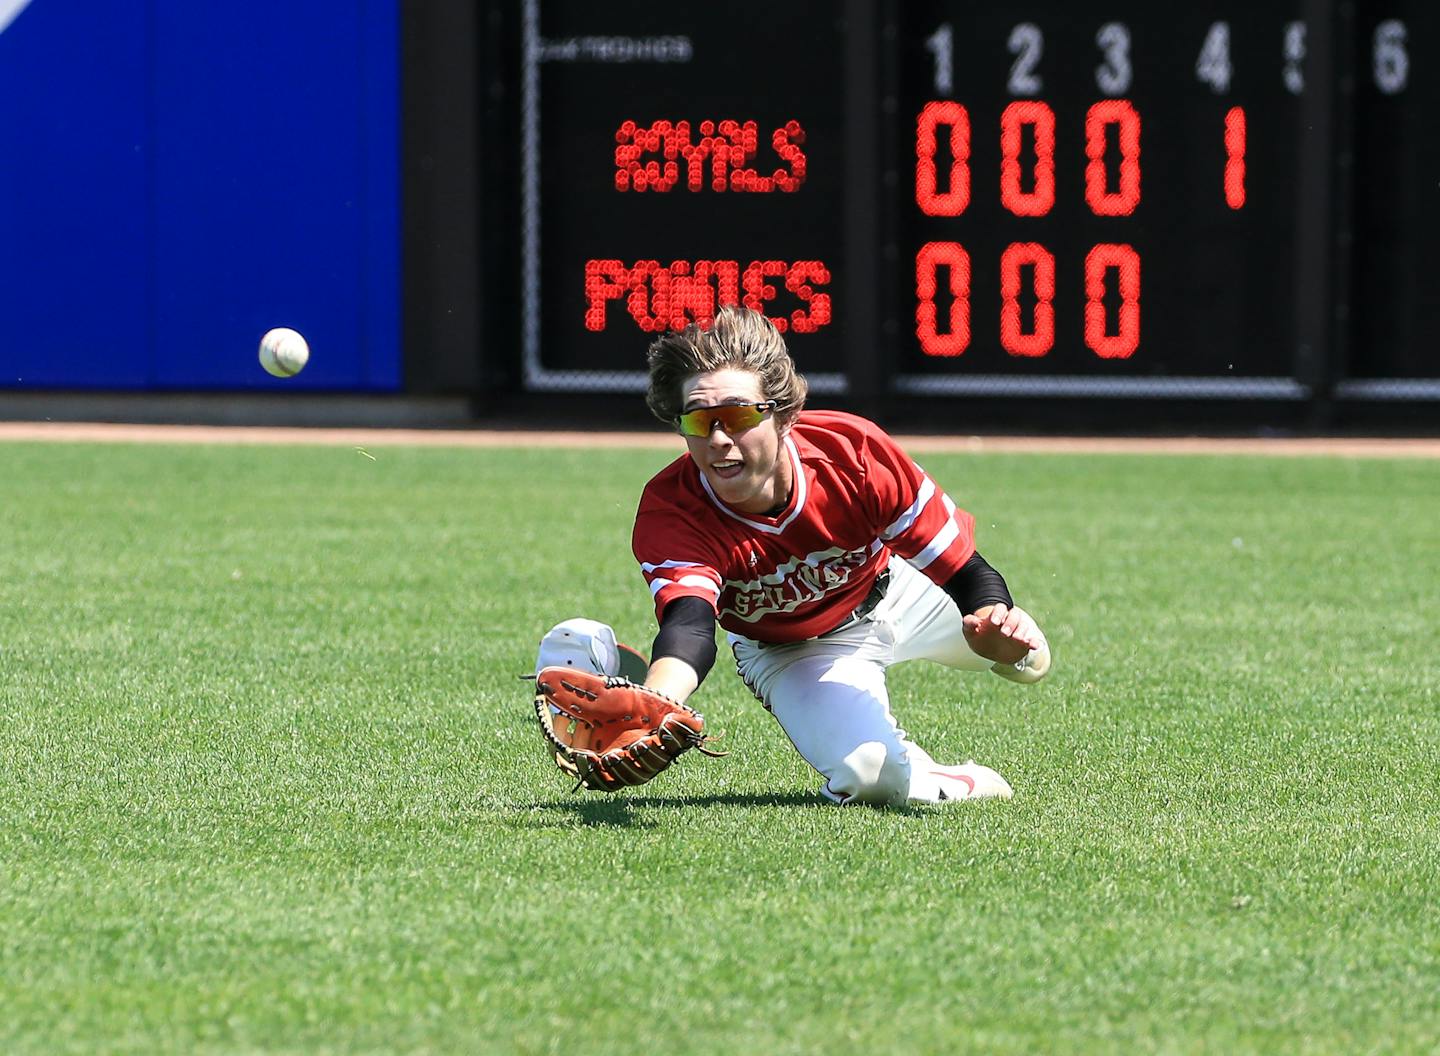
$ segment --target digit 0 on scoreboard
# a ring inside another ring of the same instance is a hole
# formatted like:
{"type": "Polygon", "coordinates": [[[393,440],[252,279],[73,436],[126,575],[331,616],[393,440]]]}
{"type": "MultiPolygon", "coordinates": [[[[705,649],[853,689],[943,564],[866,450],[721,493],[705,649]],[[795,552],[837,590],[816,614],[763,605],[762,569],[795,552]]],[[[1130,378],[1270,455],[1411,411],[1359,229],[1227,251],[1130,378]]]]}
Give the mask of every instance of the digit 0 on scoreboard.
{"type": "Polygon", "coordinates": [[[1133,2],[1110,7],[1092,24],[1061,0],[1026,6],[1023,21],[998,5],[979,7],[935,0],[900,4],[900,111],[909,125],[897,137],[896,172],[914,174],[907,206],[898,211],[899,246],[914,260],[913,300],[896,321],[912,337],[900,358],[900,392],[1144,396],[1202,392],[1295,398],[1293,285],[1299,98],[1293,88],[1304,72],[1300,8],[1216,17],[1133,2]]]}

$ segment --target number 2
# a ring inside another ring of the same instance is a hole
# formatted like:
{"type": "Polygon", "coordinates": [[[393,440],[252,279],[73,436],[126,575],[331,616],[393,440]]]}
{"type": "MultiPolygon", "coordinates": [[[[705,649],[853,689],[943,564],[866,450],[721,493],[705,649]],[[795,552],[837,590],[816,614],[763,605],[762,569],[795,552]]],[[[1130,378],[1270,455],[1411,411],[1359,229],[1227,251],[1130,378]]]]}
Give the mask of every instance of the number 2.
{"type": "Polygon", "coordinates": [[[1043,34],[1039,27],[1032,23],[1020,23],[1013,28],[1008,41],[1008,50],[1017,56],[1011,68],[1008,83],[1008,89],[1011,95],[1022,96],[1039,94],[1043,87],[1043,81],[1034,71],[1043,53],[1043,34]]]}

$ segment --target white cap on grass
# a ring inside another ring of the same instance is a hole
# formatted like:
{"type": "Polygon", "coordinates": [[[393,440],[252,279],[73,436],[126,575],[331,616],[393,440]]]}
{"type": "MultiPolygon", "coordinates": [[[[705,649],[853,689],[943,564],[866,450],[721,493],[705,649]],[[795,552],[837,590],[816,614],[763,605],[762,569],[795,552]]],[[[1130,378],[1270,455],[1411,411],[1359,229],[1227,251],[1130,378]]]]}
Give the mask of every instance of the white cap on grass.
{"type": "Polygon", "coordinates": [[[545,667],[568,666],[604,675],[618,675],[621,669],[618,643],[614,631],[609,625],[587,618],[573,618],[556,625],[542,638],[536,662],[536,674],[545,667]]]}

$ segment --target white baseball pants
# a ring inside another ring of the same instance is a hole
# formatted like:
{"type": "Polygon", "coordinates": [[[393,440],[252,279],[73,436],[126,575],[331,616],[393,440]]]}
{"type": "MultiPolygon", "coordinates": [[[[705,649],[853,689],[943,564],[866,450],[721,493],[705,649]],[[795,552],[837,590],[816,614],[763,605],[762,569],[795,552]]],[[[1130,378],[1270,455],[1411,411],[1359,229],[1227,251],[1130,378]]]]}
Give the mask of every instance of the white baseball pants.
{"type": "Polygon", "coordinates": [[[885,597],[867,617],[848,627],[808,641],[776,645],[761,643],[731,633],[729,639],[742,678],[778,721],[799,752],[827,780],[821,792],[832,801],[895,805],[910,800],[932,803],[942,798],[931,759],[898,724],[890,708],[885,672],[893,663],[922,658],[963,670],[989,671],[992,662],[974,653],[965,641],[961,611],[947,593],[897,555],[890,560],[890,583],[885,597]]]}

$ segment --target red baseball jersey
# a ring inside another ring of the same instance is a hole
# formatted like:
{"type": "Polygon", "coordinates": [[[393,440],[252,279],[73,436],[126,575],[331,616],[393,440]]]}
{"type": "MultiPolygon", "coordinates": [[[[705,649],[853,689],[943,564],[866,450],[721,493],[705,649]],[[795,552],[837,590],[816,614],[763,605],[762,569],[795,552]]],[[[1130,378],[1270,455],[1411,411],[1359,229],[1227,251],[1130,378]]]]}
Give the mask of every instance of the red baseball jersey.
{"type": "Polygon", "coordinates": [[[743,637],[770,642],[800,641],[835,629],[865,599],[893,551],[938,583],[944,584],[974,553],[974,523],[883,430],[861,417],[834,411],[803,411],[781,444],[780,457],[791,459],[794,482],[787,507],[774,517],[739,512],[719,499],[688,454],[670,464],[646,485],[637,513],[631,546],[655,600],[657,618],[671,601],[687,596],[702,597],[714,607],[720,626],[743,637]]]}

